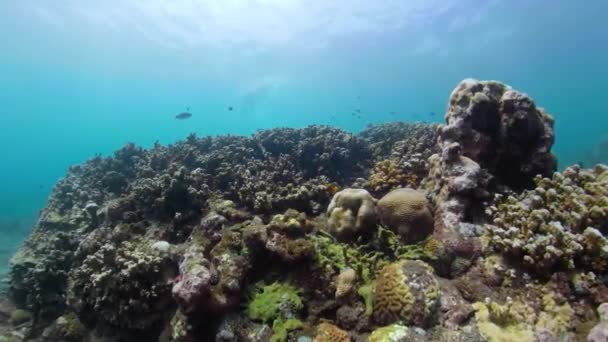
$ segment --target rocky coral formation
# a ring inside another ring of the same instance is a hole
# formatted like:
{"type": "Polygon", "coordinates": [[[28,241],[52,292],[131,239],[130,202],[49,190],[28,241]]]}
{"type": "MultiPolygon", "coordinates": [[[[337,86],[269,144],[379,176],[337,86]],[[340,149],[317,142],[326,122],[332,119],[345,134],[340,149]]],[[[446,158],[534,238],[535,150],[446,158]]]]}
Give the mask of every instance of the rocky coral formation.
{"type": "Polygon", "coordinates": [[[445,143],[459,143],[463,155],[473,160],[497,178],[499,182],[516,189],[531,186],[531,179],[537,175],[548,176],[556,169],[556,159],[550,152],[554,140],[553,129],[553,119],[542,108],[538,108],[529,96],[498,82],[468,79],[461,82],[451,94],[446,115],[446,125],[441,128],[440,139],[445,143]]]}
{"type": "Polygon", "coordinates": [[[397,233],[405,243],[415,243],[424,239],[433,232],[433,217],[430,208],[430,204],[423,193],[410,188],[403,188],[401,189],[393,190],[378,201],[377,210],[380,220],[384,226],[397,233]]]}
{"type": "Polygon", "coordinates": [[[491,199],[491,192],[509,189],[519,190],[532,187],[535,175],[548,176],[556,169],[556,159],[550,152],[553,142],[553,118],[537,107],[528,96],[498,82],[467,79],[461,82],[450,95],[446,117],[446,123],[439,128],[438,143],[441,152],[429,157],[430,170],[429,176],[424,182],[424,186],[431,194],[437,204],[435,231],[435,236],[444,242],[450,256],[462,259],[472,259],[479,253],[480,247],[478,242],[470,239],[469,232],[462,224],[483,221],[484,203],[491,199]]]}
{"type": "Polygon", "coordinates": [[[549,150],[553,139],[552,119],[524,95],[498,83],[463,80],[450,97],[445,126],[395,123],[367,127],[360,135],[325,126],[261,131],[252,136],[190,137],[173,145],[142,149],[130,143],[108,158],[96,157],[81,166],[74,166],[55,188],[32,233],[12,261],[9,286],[10,302],[0,297],[0,341],[305,341],[480,341],[529,340],[549,341],[603,338],[604,328],[603,306],[599,307],[600,323],[593,310],[608,300],[606,250],[608,169],[601,165],[590,171],[574,167],[552,175],[555,164],[549,150]]]}

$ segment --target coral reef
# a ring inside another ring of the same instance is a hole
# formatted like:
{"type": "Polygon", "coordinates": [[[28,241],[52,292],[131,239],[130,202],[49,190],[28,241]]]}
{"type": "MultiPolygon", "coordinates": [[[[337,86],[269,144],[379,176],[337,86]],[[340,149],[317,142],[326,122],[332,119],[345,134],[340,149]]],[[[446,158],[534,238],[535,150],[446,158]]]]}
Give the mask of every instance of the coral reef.
{"type": "Polygon", "coordinates": [[[428,201],[423,193],[410,188],[402,188],[390,192],[379,200],[377,206],[377,213],[382,224],[386,227],[397,233],[405,243],[415,243],[425,238],[433,232],[433,218],[430,210],[428,201]]]}
{"type": "Polygon", "coordinates": [[[58,182],[29,237],[12,259],[7,299],[0,294],[0,341],[345,341],[544,341],[603,340],[606,332],[605,304],[608,300],[608,249],[605,235],[608,230],[608,168],[600,165],[591,170],[573,166],[553,175],[555,161],[549,150],[553,142],[552,119],[525,95],[496,82],[465,80],[451,94],[444,125],[393,123],[370,126],[357,135],[327,126],[262,130],[251,136],[189,137],[166,147],[157,143],[148,150],[129,143],[109,157],[98,156],[73,168],[58,182]]]}

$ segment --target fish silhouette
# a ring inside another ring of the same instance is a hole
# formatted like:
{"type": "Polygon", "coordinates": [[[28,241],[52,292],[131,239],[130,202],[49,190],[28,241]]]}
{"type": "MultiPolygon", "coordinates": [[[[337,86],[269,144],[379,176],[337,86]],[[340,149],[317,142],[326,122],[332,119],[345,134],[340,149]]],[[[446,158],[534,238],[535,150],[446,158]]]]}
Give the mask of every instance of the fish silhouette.
{"type": "Polygon", "coordinates": [[[189,107],[188,107],[186,112],[182,112],[180,113],[175,116],[175,119],[179,120],[183,120],[188,119],[192,117],[192,113],[189,112],[189,107]]]}

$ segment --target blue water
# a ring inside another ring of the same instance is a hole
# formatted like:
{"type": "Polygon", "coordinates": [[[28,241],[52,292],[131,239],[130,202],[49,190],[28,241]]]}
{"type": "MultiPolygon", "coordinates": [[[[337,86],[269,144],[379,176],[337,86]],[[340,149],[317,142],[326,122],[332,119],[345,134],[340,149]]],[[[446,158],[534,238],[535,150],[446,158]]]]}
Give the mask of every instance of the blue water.
{"type": "Polygon", "coordinates": [[[260,128],[330,124],[357,132],[367,124],[396,120],[441,122],[450,91],[462,78],[497,79],[527,93],[556,117],[556,147],[561,166],[582,160],[608,133],[608,68],[607,1],[535,0],[456,0],[434,1],[429,0],[195,1],[105,1],[2,1],[0,5],[0,140],[2,163],[0,169],[0,265],[4,262],[34,220],[54,184],[71,164],[80,163],[96,153],[108,154],[130,140],[147,147],[157,140],[167,144],[194,132],[200,135],[229,133],[248,134],[260,128]],[[176,121],[173,116],[189,107],[194,116],[190,120],[176,121]],[[364,112],[362,120],[351,115],[354,108],[364,112]]]}

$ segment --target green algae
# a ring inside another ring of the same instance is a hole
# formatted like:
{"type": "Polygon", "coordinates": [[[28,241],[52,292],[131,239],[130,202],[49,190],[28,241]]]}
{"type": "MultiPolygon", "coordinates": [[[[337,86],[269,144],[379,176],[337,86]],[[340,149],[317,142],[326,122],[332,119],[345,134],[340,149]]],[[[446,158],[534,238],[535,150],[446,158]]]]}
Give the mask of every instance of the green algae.
{"type": "Polygon", "coordinates": [[[370,316],[373,312],[373,298],[374,282],[369,282],[359,287],[358,292],[359,295],[363,298],[365,305],[365,311],[366,315],[370,316]]]}
{"type": "Polygon", "coordinates": [[[270,342],[283,342],[287,341],[287,336],[289,332],[295,330],[300,329],[304,326],[301,320],[295,319],[290,319],[284,320],[280,318],[274,321],[272,329],[273,329],[273,334],[270,339],[270,342]]]}
{"type": "Polygon", "coordinates": [[[394,324],[379,328],[373,331],[368,338],[367,342],[393,342],[402,341],[406,339],[408,335],[409,331],[408,327],[404,326],[400,324],[394,324]]]}
{"type": "Polygon", "coordinates": [[[281,315],[286,307],[290,312],[295,313],[299,311],[304,307],[303,302],[300,296],[300,290],[292,285],[284,283],[275,282],[269,285],[263,285],[263,283],[259,283],[255,285],[252,298],[247,307],[247,313],[250,319],[267,322],[272,322],[278,318],[282,318],[281,315]]]}
{"type": "Polygon", "coordinates": [[[14,325],[18,325],[24,323],[28,321],[32,318],[32,314],[30,311],[21,309],[16,309],[11,315],[10,319],[10,323],[14,325]]]}

